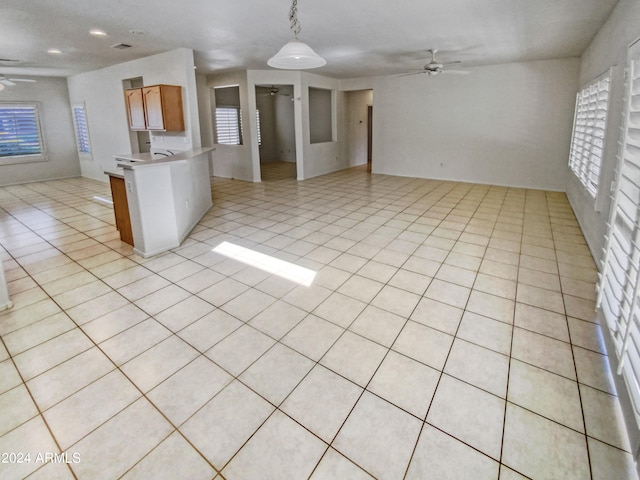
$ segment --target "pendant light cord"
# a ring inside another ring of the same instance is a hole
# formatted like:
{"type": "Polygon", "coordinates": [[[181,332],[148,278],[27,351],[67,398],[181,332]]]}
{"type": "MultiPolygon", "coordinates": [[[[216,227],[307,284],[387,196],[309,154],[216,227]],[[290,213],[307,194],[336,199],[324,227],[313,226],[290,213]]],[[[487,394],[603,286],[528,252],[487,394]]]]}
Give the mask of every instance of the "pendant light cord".
{"type": "Polygon", "coordinates": [[[291,8],[289,12],[290,28],[293,33],[296,40],[298,39],[298,36],[301,30],[301,26],[298,20],[297,15],[297,0],[293,0],[291,8]]]}

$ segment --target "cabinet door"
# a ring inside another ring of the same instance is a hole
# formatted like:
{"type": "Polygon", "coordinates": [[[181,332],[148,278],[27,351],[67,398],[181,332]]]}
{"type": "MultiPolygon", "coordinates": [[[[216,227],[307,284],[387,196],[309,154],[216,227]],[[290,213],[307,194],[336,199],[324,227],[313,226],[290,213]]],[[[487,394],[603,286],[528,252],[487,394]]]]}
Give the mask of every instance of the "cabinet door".
{"type": "Polygon", "coordinates": [[[138,88],[138,89],[125,90],[125,94],[127,105],[127,110],[130,128],[133,130],[145,130],[146,128],[144,103],[143,100],[142,89],[138,88]]]}
{"type": "Polygon", "coordinates": [[[161,86],[157,86],[143,87],[142,89],[144,100],[144,106],[148,131],[149,130],[165,130],[163,115],[163,111],[161,91],[161,86]]]}

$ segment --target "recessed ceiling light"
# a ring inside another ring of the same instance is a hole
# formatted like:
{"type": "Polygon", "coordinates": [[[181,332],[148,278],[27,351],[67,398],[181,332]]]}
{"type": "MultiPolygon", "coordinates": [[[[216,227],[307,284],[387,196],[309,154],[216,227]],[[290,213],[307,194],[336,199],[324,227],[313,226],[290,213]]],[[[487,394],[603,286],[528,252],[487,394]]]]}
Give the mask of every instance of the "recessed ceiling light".
{"type": "Polygon", "coordinates": [[[46,51],[50,54],[57,55],[62,54],[62,51],[58,49],[54,48],[51,48],[46,51]]]}
{"type": "Polygon", "coordinates": [[[107,33],[101,30],[97,29],[93,29],[89,31],[90,35],[98,37],[103,37],[108,35],[107,33]]]}

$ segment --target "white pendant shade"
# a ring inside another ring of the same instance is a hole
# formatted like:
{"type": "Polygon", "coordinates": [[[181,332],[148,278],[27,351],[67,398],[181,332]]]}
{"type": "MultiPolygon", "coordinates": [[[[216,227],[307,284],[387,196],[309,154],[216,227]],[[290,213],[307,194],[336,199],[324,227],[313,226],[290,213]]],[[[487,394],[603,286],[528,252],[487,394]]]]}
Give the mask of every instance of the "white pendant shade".
{"type": "Polygon", "coordinates": [[[296,39],[293,39],[283,46],[278,53],[268,60],[268,65],[275,68],[295,70],[310,69],[320,67],[326,64],[326,60],[317,54],[306,44],[296,39]]]}

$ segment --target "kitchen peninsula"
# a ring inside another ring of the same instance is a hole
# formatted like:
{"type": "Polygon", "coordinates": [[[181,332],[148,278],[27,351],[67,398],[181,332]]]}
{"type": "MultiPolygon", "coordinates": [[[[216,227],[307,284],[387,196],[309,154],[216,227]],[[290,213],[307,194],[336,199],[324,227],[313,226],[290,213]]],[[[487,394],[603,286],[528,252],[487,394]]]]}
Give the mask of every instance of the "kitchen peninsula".
{"type": "Polygon", "coordinates": [[[194,149],[166,156],[160,153],[125,154],[114,155],[118,168],[104,171],[110,178],[117,227],[120,232],[122,241],[133,245],[135,253],[144,257],[149,257],[179,246],[212,205],[210,162],[210,152],[215,149],[209,147],[194,149]]]}

